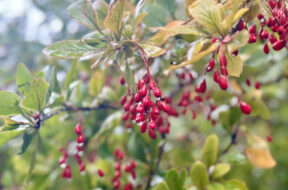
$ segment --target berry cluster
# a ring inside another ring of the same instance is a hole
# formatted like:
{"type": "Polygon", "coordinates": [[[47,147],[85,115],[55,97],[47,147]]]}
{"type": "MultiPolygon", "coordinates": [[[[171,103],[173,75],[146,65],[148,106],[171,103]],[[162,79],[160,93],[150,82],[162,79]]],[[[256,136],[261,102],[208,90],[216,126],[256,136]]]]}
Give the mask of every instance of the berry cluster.
{"type": "MultiPolygon", "coordinates": [[[[258,18],[260,22],[261,28],[259,32],[259,37],[264,43],[263,50],[265,54],[269,54],[270,50],[268,45],[267,42],[271,43],[274,50],[278,51],[286,47],[286,44],[288,40],[288,34],[287,36],[288,26],[288,16],[287,9],[285,3],[285,1],[281,1],[269,0],[268,2],[270,7],[272,11],[273,16],[268,18],[268,22],[262,14],[258,14],[257,18],[258,18]],[[271,32],[269,35],[269,33],[265,28],[266,26],[270,28],[271,32]],[[279,39],[275,37],[274,33],[278,33],[279,39]]],[[[251,43],[255,43],[257,40],[257,33],[256,26],[254,23],[249,29],[249,38],[248,42],[251,43]]]]}
{"type": "MultiPolygon", "coordinates": [[[[163,135],[168,134],[170,130],[170,125],[167,118],[169,116],[178,116],[178,113],[172,105],[171,98],[162,96],[162,91],[158,88],[157,88],[155,83],[152,79],[150,75],[146,75],[138,81],[137,90],[136,94],[132,94],[128,88],[128,93],[121,98],[120,102],[123,106],[125,113],[122,119],[126,123],[129,119],[134,122],[139,126],[142,133],[144,133],[148,130],[149,136],[153,139],[157,139],[157,131],[163,135]]],[[[126,125],[128,128],[132,125],[128,123],[126,125]]],[[[125,84],[125,82],[121,81],[120,80],[121,84],[125,84]]]]}
{"type": "MultiPolygon", "coordinates": [[[[81,124],[77,124],[75,128],[75,133],[78,135],[77,140],[76,153],[75,151],[74,157],[76,160],[80,168],[80,172],[83,176],[85,173],[85,163],[82,161],[81,156],[83,156],[83,150],[84,136],[82,132],[82,128],[81,124]]],[[[72,178],[71,169],[68,163],[67,164],[68,157],[68,153],[66,149],[60,148],[60,152],[63,154],[59,161],[59,164],[61,168],[65,168],[62,174],[62,178],[70,179],[72,178]]]]}
{"type": "MultiPolygon", "coordinates": [[[[117,148],[114,152],[114,155],[117,160],[118,160],[116,165],[115,168],[115,174],[113,179],[113,183],[114,189],[119,189],[120,187],[120,179],[122,172],[121,173],[122,166],[122,162],[124,158],[124,153],[122,152],[118,149],[117,148]]],[[[134,160],[132,160],[129,165],[126,165],[124,169],[124,170],[126,173],[130,173],[133,179],[135,180],[136,178],[136,174],[135,170],[136,168],[136,164],[134,160]]],[[[124,190],[133,190],[133,185],[131,181],[130,182],[124,185],[124,190]]]]}

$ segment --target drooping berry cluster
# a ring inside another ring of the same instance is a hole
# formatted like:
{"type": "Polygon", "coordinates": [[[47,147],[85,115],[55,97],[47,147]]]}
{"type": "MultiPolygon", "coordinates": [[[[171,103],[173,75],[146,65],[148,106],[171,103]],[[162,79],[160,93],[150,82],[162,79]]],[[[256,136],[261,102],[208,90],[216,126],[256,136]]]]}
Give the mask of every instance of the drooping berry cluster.
{"type": "MultiPolygon", "coordinates": [[[[124,157],[124,153],[122,152],[118,149],[117,148],[114,152],[114,155],[117,161],[115,168],[115,173],[113,179],[113,183],[114,189],[119,189],[121,184],[120,183],[120,179],[122,175],[122,164],[124,157]]],[[[136,170],[136,164],[134,160],[132,160],[129,164],[125,166],[124,170],[126,173],[130,173],[130,174],[135,181],[136,178],[136,173],[135,168],[136,170]]],[[[123,186],[124,190],[133,190],[134,187],[132,182],[130,180],[128,183],[123,186]]]]}
{"type": "MultiPolygon", "coordinates": [[[[167,119],[168,116],[178,116],[177,112],[171,103],[171,98],[162,96],[162,91],[157,87],[155,83],[149,75],[145,75],[143,78],[138,81],[137,90],[135,94],[131,94],[130,90],[128,88],[128,93],[121,98],[120,102],[123,106],[125,113],[122,119],[125,123],[129,120],[133,121],[139,126],[142,133],[144,133],[148,130],[149,136],[153,139],[157,139],[157,130],[161,134],[168,134],[170,130],[170,125],[167,119]]],[[[130,124],[126,124],[126,126],[130,127],[130,124]]]]}
{"type": "MultiPolygon", "coordinates": [[[[268,44],[269,41],[272,45],[272,46],[275,51],[279,51],[285,47],[288,40],[288,16],[287,9],[285,3],[285,1],[281,1],[269,0],[268,3],[272,11],[273,16],[269,17],[267,21],[264,16],[262,14],[258,14],[257,18],[259,19],[261,28],[258,34],[259,38],[264,42],[263,50],[265,54],[269,54],[270,50],[268,44]],[[265,26],[266,27],[270,28],[270,34],[269,31],[265,30],[265,26]],[[279,39],[274,35],[276,32],[279,37],[279,39]]],[[[257,40],[257,33],[256,26],[254,23],[249,29],[249,38],[248,42],[251,43],[255,43],[257,40]]]]}

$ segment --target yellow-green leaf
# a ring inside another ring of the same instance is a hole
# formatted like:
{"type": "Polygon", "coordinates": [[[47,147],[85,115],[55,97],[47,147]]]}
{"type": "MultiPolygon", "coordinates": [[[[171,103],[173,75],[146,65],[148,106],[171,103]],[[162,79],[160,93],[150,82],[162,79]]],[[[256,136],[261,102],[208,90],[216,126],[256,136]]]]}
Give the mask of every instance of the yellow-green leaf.
{"type": "Polygon", "coordinates": [[[248,43],[249,35],[248,31],[247,30],[243,30],[241,31],[236,33],[232,36],[231,37],[232,39],[227,46],[230,53],[234,52],[234,51],[239,49],[244,46],[248,43]]]}
{"type": "Polygon", "coordinates": [[[158,57],[165,53],[167,51],[164,49],[160,48],[160,47],[148,44],[139,44],[143,49],[145,53],[146,53],[148,57],[158,57]]]}
{"type": "Polygon", "coordinates": [[[229,164],[225,163],[218,163],[220,164],[216,164],[214,169],[212,173],[212,178],[215,179],[221,178],[223,176],[228,172],[229,172],[230,168],[231,168],[229,164]]]}
{"type": "Polygon", "coordinates": [[[241,57],[239,55],[235,56],[233,56],[228,53],[227,55],[226,53],[227,63],[228,61],[227,66],[227,68],[229,76],[240,77],[241,74],[243,70],[243,63],[241,57]]]}
{"type": "Polygon", "coordinates": [[[22,102],[22,104],[24,107],[39,111],[43,110],[44,107],[46,102],[45,101],[45,96],[47,92],[49,85],[50,84],[43,79],[41,78],[36,78],[31,81],[31,86],[27,96],[26,97],[22,102]]]}
{"type": "Polygon", "coordinates": [[[90,95],[95,96],[97,96],[101,91],[104,85],[106,73],[105,69],[104,71],[102,70],[97,70],[97,72],[96,70],[91,78],[89,85],[89,91],[90,95]]]}
{"type": "Polygon", "coordinates": [[[202,157],[204,162],[208,168],[212,165],[214,164],[217,159],[218,150],[219,142],[218,136],[214,135],[209,135],[206,140],[203,148],[202,157]]]}
{"type": "Polygon", "coordinates": [[[14,114],[16,114],[20,113],[17,104],[23,99],[17,95],[13,93],[5,91],[0,91],[0,116],[6,116],[14,114]]]}
{"type": "Polygon", "coordinates": [[[241,8],[235,15],[233,19],[233,23],[238,22],[236,21],[240,20],[241,17],[247,12],[248,12],[249,8],[241,8]]]}
{"type": "Polygon", "coordinates": [[[200,161],[196,161],[193,165],[191,169],[191,178],[193,183],[197,188],[199,190],[204,190],[209,183],[209,178],[208,174],[207,169],[204,164],[200,161]]]}
{"type": "Polygon", "coordinates": [[[107,16],[104,21],[105,26],[113,32],[116,36],[120,37],[120,31],[122,23],[122,20],[124,12],[126,1],[127,0],[118,0],[116,4],[114,6],[109,12],[107,16]]]}
{"type": "Polygon", "coordinates": [[[221,183],[213,182],[209,184],[207,190],[225,190],[224,184],[223,186],[221,183]]]}
{"type": "Polygon", "coordinates": [[[159,184],[154,188],[152,189],[155,190],[170,190],[167,184],[165,183],[167,182],[162,182],[159,184]]]}
{"type": "Polygon", "coordinates": [[[189,12],[196,21],[197,22],[203,26],[206,30],[215,35],[219,35],[223,36],[223,34],[220,28],[220,24],[222,20],[222,16],[224,11],[223,7],[220,5],[214,0],[198,0],[198,1],[192,4],[189,8],[189,12]]]}

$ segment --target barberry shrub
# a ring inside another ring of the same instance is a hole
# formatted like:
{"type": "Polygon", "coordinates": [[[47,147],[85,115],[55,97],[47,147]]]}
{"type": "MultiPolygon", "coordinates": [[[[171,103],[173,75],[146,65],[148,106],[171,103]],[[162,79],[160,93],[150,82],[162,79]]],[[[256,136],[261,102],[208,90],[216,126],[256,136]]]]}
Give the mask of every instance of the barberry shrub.
{"type": "MultiPolygon", "coordinates": [[[[190,189],[205,190],[236,190],[257,189],[249,187],[252,171],[238,178],[239,166],[254,167],[265,171],[277,165],[270,151],[268,142],[272,142],[273,130],[252,129],[258,123],[273,126],[273,118],[265,100],[274,98],[268,95],[275,89],[273,85],[287,76],[287,63],[280,58],[287,54],[288,28],[288,15],[285,1],[281,0],[186,0],[186,8],[175,0],[134,1],[124,0],[112,0],[108,2],[103,0],[78,0],[68,7],[67,11],[75,20],[89,28],[90,32],[79,39],[71,39],[53,43],[43,50],[50,63],[41,71],[32,74],[21,62],[16,69],[17,93],[0,90],[0,115],[3,119],[0,134],[0,146],[5,147],[14,146],[12,138],[21,137],[23,141],[19,153],[30,156],[30,167],[25,161],[26,176],[21,178],[24,186],[28,189],[118,189],[131,190],[135,189],[176,190],[190,189]],[[266,77],[267,72],[277,72],[277,76],[271,79],[266,77]],[[255,57],[256,52],[261,58],[255,57]]],[[[19,156],[14,163],[24,162],[19,156]]],[[[266,182],[258,178],[260,184],[266,182]]]]}

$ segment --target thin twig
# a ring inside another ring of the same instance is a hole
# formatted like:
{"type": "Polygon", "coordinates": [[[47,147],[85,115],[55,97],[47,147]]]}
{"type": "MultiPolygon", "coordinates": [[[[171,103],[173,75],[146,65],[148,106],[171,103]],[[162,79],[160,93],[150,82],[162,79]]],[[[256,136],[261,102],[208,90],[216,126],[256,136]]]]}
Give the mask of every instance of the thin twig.
{"type": "Polygon", "coordinates": [[[236,145],[236,142],[239,130],[240,125],[239,121],[236,125],[235,129],[231,136],[231,140],[230,143],[227,148],[223,151],[222,155],[226,154],[235,143],[236,145]]]}

